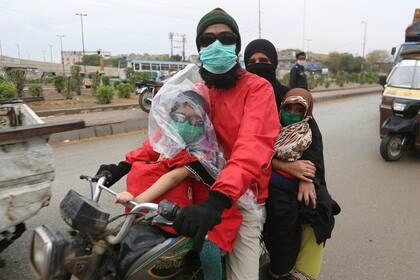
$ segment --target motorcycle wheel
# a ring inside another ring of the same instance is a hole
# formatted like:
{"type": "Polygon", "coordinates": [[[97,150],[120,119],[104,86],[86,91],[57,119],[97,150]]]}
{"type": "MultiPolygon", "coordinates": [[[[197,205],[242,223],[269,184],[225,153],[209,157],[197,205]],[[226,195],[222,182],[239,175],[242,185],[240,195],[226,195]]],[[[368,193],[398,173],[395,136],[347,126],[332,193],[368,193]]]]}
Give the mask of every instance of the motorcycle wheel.
{"type": "Polygon", "coordinates": [[[403,138],[401,135],[393,134],[388,134],[383,136],[380,146],[380,152],[382,157],[387,161],[396,161],[400,159],[402,157],[403,153],[403,147],[402,142],[403,138]]]}
{"type": "Polygon", "coordinates": [[[153,93],[148,90],[139,94],[139,105],[141,109],[147,113],[149,113],[151,108],[151,102],[149,99],[149,98],[153,98],[153,93]]]}

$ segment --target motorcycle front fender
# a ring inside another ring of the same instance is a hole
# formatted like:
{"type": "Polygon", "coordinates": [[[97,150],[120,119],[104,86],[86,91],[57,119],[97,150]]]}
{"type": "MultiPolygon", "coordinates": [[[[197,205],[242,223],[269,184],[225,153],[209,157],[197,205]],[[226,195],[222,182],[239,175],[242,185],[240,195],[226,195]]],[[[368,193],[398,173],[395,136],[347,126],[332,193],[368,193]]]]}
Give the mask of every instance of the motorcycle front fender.
{"type": "Polygon", "coordinates": [[[400,117],[394,116],[392,116],[386,120],[383,125],[383,129],[384,128],[386,132],[391,133],[412,134],[416,134],[416,129],[417,131],[418,124],[415,118],[410,118],[408,119],[400,117]]]}

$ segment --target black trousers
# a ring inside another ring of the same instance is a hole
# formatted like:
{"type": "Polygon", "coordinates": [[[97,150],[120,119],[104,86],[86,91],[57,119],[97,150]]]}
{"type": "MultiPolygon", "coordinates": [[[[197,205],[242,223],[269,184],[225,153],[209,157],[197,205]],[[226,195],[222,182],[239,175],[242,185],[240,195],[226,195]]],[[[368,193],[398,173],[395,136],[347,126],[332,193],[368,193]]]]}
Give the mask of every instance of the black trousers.
{"type": "Polygon", "coordinates": [[[270,184],[269,189],[269,195],[266,204],[267,217],[263,232],[263,238],[271,259],[270,268],[273,273],[279,275],[289,272],[295,265],[300,248],[301,240],[301,230],[296,193],[288,191],[282,190],[270,184]]]}

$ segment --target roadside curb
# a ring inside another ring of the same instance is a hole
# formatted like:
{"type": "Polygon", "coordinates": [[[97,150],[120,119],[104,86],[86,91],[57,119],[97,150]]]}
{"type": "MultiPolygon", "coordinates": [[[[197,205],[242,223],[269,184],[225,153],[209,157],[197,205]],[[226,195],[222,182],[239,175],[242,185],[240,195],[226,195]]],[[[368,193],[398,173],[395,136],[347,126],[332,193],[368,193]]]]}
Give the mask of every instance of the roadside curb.
{"type": "MultiPolygon", "coordinates": [[[[52,144],[57,144],[72,141],[78,141],[86,139],[94,139],[94,138],[127,133],[147,129],[148,125],[148,118],[134,118],[123,121],[104,123],[91,124],[82,129],[53,134],[50,136],[49,143],[52,144]]],[[[319,102],[363,95],[374,94],[380,93],[380,88],[367,88],[363,90],[350,93],[335,94],[320,96],[314,96],[314,102],[319,102]]],[[[124,109],[131,108],[133,107],[124,107],[124,109]]]]}
{"type": "Polygon", "coordinates": [[[357,92],[344,94],[327,95],[319,96],[314,96],[313,100],[315,101],[313,102],[318,102],[331,100],[345,98],[349,97],[353,97],[362,95],[375,94],[381,93],[381,89],[377,88],[379,89],[371,89],[364,91],[357,92]]]}
{"type": "Polygon", "coordinates": [[[36,114],[41,117],[52,116],[62,115],[75,114],[80,114],[87,113],[104,111],[117,110],[124,110],[128,109],[139,108],[139,103],[135,103],[133,104],[111,105],[100,106],[96,106],[83,108],[58,109],[52,110],[45,110],[35,111],[36,114]]]}
{"type": "Polygon", "coordinates": [[[105,124],[94,124],[81,129],[70,131],[60,133],[52,134],[49,139],[49,144],[55,144],[72,141],[77,141],[86,139],[91,138],[102,137],[106,136],[111,135],[121,134],[141,130],[147,128],[148,124],[148,119],[142,118],[136,119],[130,119],[125,121],[105,124]]]}

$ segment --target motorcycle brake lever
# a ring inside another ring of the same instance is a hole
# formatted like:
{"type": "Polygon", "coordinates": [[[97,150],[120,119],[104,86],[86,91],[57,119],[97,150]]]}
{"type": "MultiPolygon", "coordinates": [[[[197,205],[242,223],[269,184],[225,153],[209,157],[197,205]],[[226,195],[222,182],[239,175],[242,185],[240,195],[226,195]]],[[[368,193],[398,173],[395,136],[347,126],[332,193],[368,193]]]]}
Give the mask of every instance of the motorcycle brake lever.
{"type": "Polygon", "coordinates": [[[152,220],[153,219],[157,216],[159,215],[157,211],[151,211],[149,212],[143,216],[145,221],[149,220],[152,220]]]}
{"type": "Polygon", "coordinates": [[[163,217],[159,215],[157,215],[151,222],[151,223],[154,227],[155,225],[160,226],[173,226],[173,222],[168,220],[163,217]]]}

